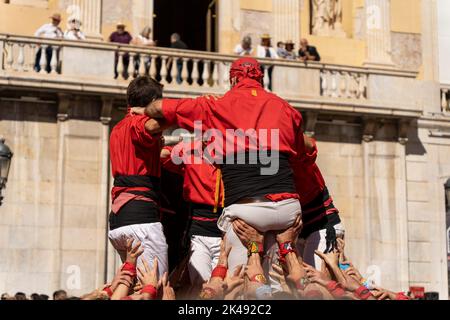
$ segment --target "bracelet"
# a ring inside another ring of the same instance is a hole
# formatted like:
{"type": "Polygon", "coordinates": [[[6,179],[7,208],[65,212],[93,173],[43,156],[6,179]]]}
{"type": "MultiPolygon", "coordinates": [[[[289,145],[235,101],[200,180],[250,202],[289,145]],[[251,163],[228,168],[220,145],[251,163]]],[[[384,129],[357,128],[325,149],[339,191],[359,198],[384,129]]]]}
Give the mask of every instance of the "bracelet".
{"type": "Polygon", "coordinates": [[[256,299],[259,300],[268,300],[272,298],[272,290],[270,286],[268,285],[264,285],[258,288],[257,288],[255,293],[256,295],[256,299]]]}
{"type": "Polygon", "coordinates": [[[248,241],[247,246],[248,253],[248,257],[249,257],[253,254],[259,254],[262,256],[264,252],[264,248],[263,243],[254,241],[248,241]]]}
{"type": "Polygon", "coordinates": [[[223,280],[224,280],[227,274],[227,267],[226,267],[222,265],[217,265],[212,272],[211,277],[212,278],[217,277],[222,279],[223,280]]]}
{"type": "Polygon", "coordinates": [[[370,291],[364,286],[362,286],[357,289],[356,289],[354,293],[355,297],[356,297],[362,300],[367,300],[371,295],[370,291]]]}
{"type": "Polygon", "coordinates": [[[216,291],[213,289],[209,287],[204,287],[199,296],[201,298],[199,299],[208,300],[212,300],[216,295],[216,291]]]}
{"type": "Polygon", "coordinates": [[[251,282],[255,282],[265,284],[267,283],[267,281],[266,277],[262,274],[258,274],[254,276],[250,279],[251,282]]]}
{"type": "Polygon", "coordinates": [[[285,258],[287,254],[292,253],[296,253],[295,247],[292,241],[289,241],[279,244],[279,253],[280,257],[279,259],[280,263],[286,263],[286,259],[285,258]]]}
{"type": "Polygon", "coordinates": [[[128,271],[133,274],[132,275],[133,278],[136,277],[136,266],[128,262],[125,262],[122,267],[121,270],[124,271],[128,271]]]}
{"type": "Polygon", "coordinates": [[[144,293],[150,294],[150,298],[153,300],[155,300],[157,296],[157,289],[152,285],[145,285],[141,291],[142,295],[144,293]]]}
{"type": "Polygon", "coordinates": [[[331,281],[327,283],[326,287],[329,292],[334,296],[332,297],[338,298],[343,297],[341,296],[345,295],[345,291],[340,283],[338,283],[335,281],[331,281]]]}
{"type": "Polygon", "coordinates": [[[113,291],[112,291],[110,286],[106,286],[108,287],[105,287],[102,291],[106,293],[107,294],[109,298],[111,298],[113,294],[113,291]]]}

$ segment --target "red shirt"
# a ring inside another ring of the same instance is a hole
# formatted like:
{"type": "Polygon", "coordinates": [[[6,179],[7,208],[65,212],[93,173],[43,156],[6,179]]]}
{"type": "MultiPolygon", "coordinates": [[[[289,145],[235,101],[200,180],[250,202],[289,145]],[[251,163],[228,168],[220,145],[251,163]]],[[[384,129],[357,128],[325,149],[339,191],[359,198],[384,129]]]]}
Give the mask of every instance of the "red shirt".
{"type": "Polygon", "coordinates": [[[119,176],[142,175],[147,175],[156,177],[160,177],[160,149],[161,134],[150,135],[145,128],[145,123],[150,119],[146,116],[138,115],[132,115],[128,113],[123,120],[118,123],[113,129],[110,138],[110,154],[113,177],[119,176]]]}
{"type": "Polygon", "coordinates": [[[321,191],[325,188],[325,182],[319,168],[315,162],[317,157],[317,148],[315,140],[313,149],[308,151],[302,156],[291,159],[290,163],[294,174],[294,178],[296,189],[299,195],[301,205],[304,206],[316,198],[321,191]]]}
{"type": "MultiPolygon", "coordinates": [[[[175,173],[184,175],[183,194],[185,201],[214,206],[223,207],[224,196],[223,198],[224,190],[220,170],[216,167],[210,164],[204,163],[195,164],[193,161],[194,156],[190,156],[191,164],[184,164],[176,165],[172,160],[174,156],[181,157],[183,156],[183,142],[173,147],[165,147],[164,149],[171,151],[171,157],[169,157],[162,159],[162,164],[163,168],[175,173]]],[[[202,142],[196,142],[197,144],[202,142]]]]}
{"type": "Polygon", "coordinates": [[[163,114],[167,121],[190,131],[194,130],[194,121],[198,120],[202,121],[202,130],[217,129],[226,137],[226,129],[240,129],[244,130],[255,129],[259,144],[254,147],[247,140],[244,145],[238,142],[234,142],[235,148],[234,152],[264,149],[276,150],[294,156],[299,152],[304,153],[304,142],[301,129],[302,119],[301,114],[284,100],[273,94],[264,90],[260,83],[251,79],[244,79],[222,97],[217,100],[202,97],[195,99],[164,99],[162,105],[163,114]],[[259,129],[279,129],[278,146],[272,146],[270,137],[272,132],[268,132],[268,139],[261,139],[259,129]]]}

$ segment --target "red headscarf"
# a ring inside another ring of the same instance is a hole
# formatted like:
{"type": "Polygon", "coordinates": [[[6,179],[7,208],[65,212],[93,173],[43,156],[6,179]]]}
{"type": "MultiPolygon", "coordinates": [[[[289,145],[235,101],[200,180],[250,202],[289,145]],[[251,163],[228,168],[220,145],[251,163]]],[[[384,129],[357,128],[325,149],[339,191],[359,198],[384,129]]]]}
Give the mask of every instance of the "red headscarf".
{"type": "Polygon", "coordinates": [[[263,79],[264,75],[261,70],[260,64],[254,59],[249,57],[245,57],[237,60],[233,63],[230,69],[230,80],[236,77],[238,82],[246,78],[254,79],[259,82],[263,79]]]}

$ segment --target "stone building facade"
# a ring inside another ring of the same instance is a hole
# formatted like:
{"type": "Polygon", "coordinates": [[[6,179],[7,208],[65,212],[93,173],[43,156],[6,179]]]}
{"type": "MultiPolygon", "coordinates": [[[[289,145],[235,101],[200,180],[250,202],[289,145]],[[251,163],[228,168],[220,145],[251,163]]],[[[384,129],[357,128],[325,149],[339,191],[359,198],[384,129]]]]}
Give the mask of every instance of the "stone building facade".
{"type": "Polygon", "coordinates": [[[407,290],[411,286],[424,286],[426,290],[439,292],[441,299],[448,299],[448,279],[444,184],[450,177],[450,121],[448,104],[450,83],[446,83],[439,59],[446,37],[438,37],[437,31],[442,20],[440,2],[435,0],[336,0],[341,9],[338,32],[328,34],[312,31],[313,8],[308,0],[219,0],[215,5],[216,52],[178,51],[163,48],[151,49],[112,45],[103,42],[119,20],[125,22],[132,33],[136,34],[146,25],[155,26],[159,13],[152,1],[48,0],[0,1],[0,133],[14,153],[4,204],[0,208],[0,292],[51,292],[62,287],[72,294],[81,294],[101,285],[112,276],[118,261],[106,237],[110,184],[108,142],[110,130],[123,114],[125,89],[129,80],[113,78],[114,52],[147,55],[160,59],[161,64],[152,64],[149,73],[165,82],[167,97],[181,97],[224,92],[227,88],[226,79],[233,47],[248,33],[256,44],[261,33],[270,33],[275,41],[298,40],[304,36],[317,47],[323,58],[321,64],[262,60],[266,64],[274,64],[274,91],[304,113],[306,131],[318,140],[319,153],[318,162],[345,223],[348,254],[354,263],[370,278],[393,290],[407,290]],[[62,12],[65,20],[72,12],[77,5],[91,42],[45,41],[30,38],[34,31],[52,12],[62,12]],[[32,68],[36,45],[60,47],[60,55],[51,74],[35,73],[32,68]],[[170,81],[173,71],[167,67],[171,57],[184,59],[183,84],[170,81]],[[13,22],[20,17],[29,23],[17,25],[13,22]]]}

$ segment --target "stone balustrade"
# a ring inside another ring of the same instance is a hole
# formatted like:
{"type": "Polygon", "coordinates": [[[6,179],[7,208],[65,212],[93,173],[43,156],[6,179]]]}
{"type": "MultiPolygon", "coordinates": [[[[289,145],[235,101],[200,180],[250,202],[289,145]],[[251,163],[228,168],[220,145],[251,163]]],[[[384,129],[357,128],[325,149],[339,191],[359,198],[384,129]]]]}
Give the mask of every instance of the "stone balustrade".
{"type": "MultiPolygon", "coordinates": [[[[236,56],[216,53],[162,48],[147,48],[135,46],[91,41],[76,41],[48,39],[0,34],[0,85],[9,85],[25,87],[44,87],[48,90],[63,89],[67,91],[84,92],[91,94],[107,94],[122,95],[130,79],[139,75],[148,74],[164,84],[166,95],[175,97],[208,94],[222,94],[229,89],[229,69],[236,56]],[[35,59],[38,52],[42,52],[39,59],[35,59]]],[[[259,59],[264,68],[264,87],[269,88],[268,70],[272,68],[271,88],[275,93],[285,98],[295,107],[307,109],[330,109],[334,111],[350,112],[419,117],[423,109],[414,96],[401,92],[395,92],[395,87],[407,87],[415,90],[417,72],[392,69],[344,66],[312,62],[306,63],[295,61],[263,58],[259,59]]]]}
{"type": "Polygon", "coordinates": [[[443,86],[441,89],[441,109],[443,113],[450,113],[450,85],[446,86],[443,86]]]}

